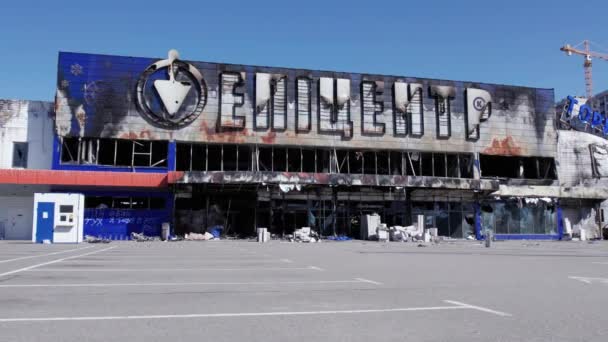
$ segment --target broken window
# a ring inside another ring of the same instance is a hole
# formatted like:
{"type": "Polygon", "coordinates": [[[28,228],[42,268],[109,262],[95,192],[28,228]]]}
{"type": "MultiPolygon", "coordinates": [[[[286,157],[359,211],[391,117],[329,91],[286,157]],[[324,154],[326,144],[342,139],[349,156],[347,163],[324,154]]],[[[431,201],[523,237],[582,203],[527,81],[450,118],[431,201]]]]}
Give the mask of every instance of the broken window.
{"type": "Polygon", "coordinates": [[[140,167],[167,167],[168,141],[150,141],[84,138],[72,138],[64,137],[62,141],[61,158],[61,162],[65,164],[98,165],[140,167]]]}
{"type": "Polygon", "coordinates": [[[117,140],[116,147],[115,166],[131,166],[133,161],[133,142],[130,140],[117,140]]]}
{"type": "Polygon", "coordinates": [[[351,175],[352,174],[362,174],[363,172],[363,152],[359,151],[355,151],[349,150],[348,152],[349,166],[351,175]]]}
{"type": "Polygon", "coordinates": [[[335,150],[335,154],[336,162],[337,170],[336,168],[337,173],[341,173],[346,174],[350,173],[349,163],[348,158],[348,152],[345,150],[335,150]]]}
{"type": "Polygon", "coordinates": [[[407,175],[416,176],[420,176],[421,174],[421,157],[420,152],[408,152],[406,155],[406,160],[408,165],[406,165],[407,175]]]}
{"type": "Polygon", "coordinates": [[[433,176],[434,167],[433,164],[433,154],[431,153],[420,153],[421,163],[421,176],[433,176]]]}
{"type": "Polygon", "coordinates": [[[167,162],[166,158],[167,154],[167,142],[145,141],[132,141],[133,155],[133,161],[132,166],[153,167],[166,166],[167,162]]]}
{"type": "Polygon", "coordinates": [[[363,159],[363,174],[376,174],[376,155],[375,151],[364,151],[363,153],[362,151],[363,159]]]}
{"type": "Polygon", "coordinates": [[[446,156],[447,168],[447,177],[456,178],[460,178],[459,165],[458,161],[459,161],[458,155],[456,154],[447,154],[446,156]]]}
{"type": "Polygon", "coordinates": [[[283,172],[287,171],[287,149],[283,147],[273,147],[273,171],[276,172],[283,172]]]}
{"type": "Polygon", "coordinates": [[[555,166],[553,158],[539,157],[524,157],[488,155],[480,154],[480,165],[482,177],[516,178],[533,179],[556,179],[555,166]]]}
{"type": "Polygon", "coordinates": [[[330,171],[330,152],[329,150],[321,149],[317,149],[316,152],[316,172],[319,173],[329,173],[330,171]]]}
{"type": "Polygon", "coordinates": [[[459,154],[459,159],[460,177],[463,178],[473,178],[473,170],[474,158],[472,154],[459,154]]]}
{"type": "Polygon", "coordinates": [[[538,159],[537,157],[539,168],[539,174],[538,174],[540,179],[550,179],[554,180],[558,178],[557,177],[554,158],[544,157],[539,157],[538,159]]]}
{"type": "Polygon", "coordinates": [[[112,166],[115,165],[116,145],[117,144],[116,140],[108,139],[98,139],[98,145],[99,149],[98,150],[97,161],[98,165],[108,165],[112,166]]]}
{"type": "Polygon", "coordinates": [[[148,209],[149,207],[149,198],[147,197],[132,197],[131,200],[131,209],[148,209]]]}
{"type": "Polygon", "coordinates": [[[85,208],[96,209],[112,208],[112,203],[113,202],[112,197],[106,196],[85,196],[85,208]]]}
{"type": "Polygon", "coordinates": [[[208,144],[207,147],[207,171],[222,171],[222,145],[218,145],[208,144]]]}
{"type": "Polygon", "coordinates": [[[27,168],[28,148],[28,142],[13,142],[13,153],[12,168],[27,168]]]}
{"type": "Polygon", "coordinates": [[[272,171],[272,147],[260,146],[257,149],[257,170],[260,171],[272,171]]]}
{"type": "Polygon", "coordinates": [[[446,177],[446,154],[442,153],[434,153],[433,155],[433,159],[434,177],[446,177]]]}
{"type": "Polygon", "coordinates": [[[391,171],[390,174],[393,175],[404,175],[402,162],[403,156],[401,152],[391,151],[390,154],[390,167],[391,171]]]}
{"type": "Polygon", "coordinates": [[[237,146],[235,145],[223,145],[222,148],[223,148],[222,161],[223,165],[222,170],[225,171],[236,171],[237,169],[237,146]]]}
{"type": "Polygon", "coordinates": [[[62,139],[61,162],[64,163],[78,163],[78,148],[79,142],[77,138],[72,138],[64,137],[62,139]]]}
{"type": "Polygon", "coordinates": [[[207,171],[207,145],[201,144],[192,144],[191,160],[192,170],[195,171],[207,171]]]}
{"type": "Polygon", "coordinates": [[[290,172],[300,172],[301,170],[301,161],[302,163],[301,156],[301,150],[298,148],[289,148],[287,151],[287,171],[290,172]]]}
{"type": "Polygon", "coordinates": [[[386,175],[391,174],[390,165],[390,161],[389,159],[390,153],[386,151],[378,151],[377,153],[376,151],[377,169],[377,174],[386,175]]]}
{"type": "Polygon", "coordinates": [[[238,146],[238,152],[237,150],[238,155],[237,159],[238,159],[237,171],[250,171],[252,170],[251,165],[251,147],[249,146],[245,146],[242,145],[238,146]]]}
{"type": "Polygon", "coordinates": [[[192,171],[192,145],[184,143],[176,143],[176,171],[192,171]]]}
{"type": "Polygon", "coordinates": [[[313,149],[302,149],[302,171],[304,172],[308,172],[312,173],[316,172],[315,167],[316,162],[315,159],[315,150],[313,149]]]}

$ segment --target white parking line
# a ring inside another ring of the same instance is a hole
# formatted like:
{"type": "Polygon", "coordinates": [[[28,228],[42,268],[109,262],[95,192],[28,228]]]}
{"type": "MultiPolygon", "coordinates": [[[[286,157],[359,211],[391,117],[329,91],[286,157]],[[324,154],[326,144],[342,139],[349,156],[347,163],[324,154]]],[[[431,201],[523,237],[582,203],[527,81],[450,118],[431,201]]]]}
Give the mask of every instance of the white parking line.
{"type": "Polygon", "coordinates": [[[355,279],[360,281],[363,282],[370,283],[376,285],[383,285],[383,283],[367,279],[363,278],[355,278],[355,279]]]}
{"type": "Polygon", "coordinates": [[[49,253],[33,255],[25,256],[12,259],[0,260],[0,263],[5,263],[15,261],[28,259],[46,256],[61,254],[66,253],[83,250],[95,247],[93,246],[87,246],[89,247],[77,248],[49,253]]]}
{"type": "Polygon", "coordinates": [[[150,283],[76,283],[54,284],[4,284],[0,285],[0,288],[42,288],[65,287],[128,287],[161,286],[193,286],[216,285],[275,285],[320,284],[342,284],[349,283],[353,284],[362,283],[367,283],[369,282],[358,279],[351,280],[342,280],[294,281],[242,282],[178,282],[172,283],[168,282],[150,283]]]}
{"type": "Polygon", "coordinates": [[[352,310],[305,311],[262,312],[228,313],[207,313],[185,314],[161,315],[137,315],[115,316],[95,316],[51,317],[15,318],[4,318],[0,319],[0,323],[33,322],[72,321],[83,321],[120,320],[140,320],[163,319],[213,318],[263,317],[274,316],[294,316],[317,315],[361,314],[427,311],[456,310],[476,310],[497,315],[502,317],[511,316],[510,314],[460,302],[446,300],[444,301],[456,305],[452,306],[411,307],[395,308],[368,309],[352,310]]]}
{"type": "Polygon", "coordinates": [[[77,268],[73,269],[69,268],[45,268],[26,270],[23,271],[38,272],[175,272],[198,271],[210,272],[211,271],[292,271],[313,270],[317,270],[316,268],[306,267],[289,268],[275,267],[264,268],[254,267],[250,267],[248,268],[77,268]]]}
{"type": "Polygon", "coordinates": [[[325,270],[321,268],[316,266],[308,266],[308,270],[309,269],[320,271],[324,271],[325,270]]]}
{"type": "Polygon", "coordinates": [[[511,314],[499,311],[494,310],[487,308],[473,305],[461,302],[450,300],[445,300],[443,301],[448,303],[462,306],[463,308],[467,308],[476,310],[493,314],[500,316],[507,317],[513,316],[511,314]]]}
{"type": "Polygon", "coordinates": [[[587,284],[591,284],[594,282],[608,284],[608,278],[592,277],[568,276],[570,277],[567,278],[580,281],[587,284]]]}
{"type": "Polygon", "coordinates": [[[21,272],[34,270],[35,268],[68,260],[80,257],[97,253],[105,251],[116,248],[118,246],[114,246],[108,248],[96,250],[91,252],[72,256],[54,260],[47,262],[34,265],[18,269],[0,274],[0,278],[1,277],[21,272]]]}

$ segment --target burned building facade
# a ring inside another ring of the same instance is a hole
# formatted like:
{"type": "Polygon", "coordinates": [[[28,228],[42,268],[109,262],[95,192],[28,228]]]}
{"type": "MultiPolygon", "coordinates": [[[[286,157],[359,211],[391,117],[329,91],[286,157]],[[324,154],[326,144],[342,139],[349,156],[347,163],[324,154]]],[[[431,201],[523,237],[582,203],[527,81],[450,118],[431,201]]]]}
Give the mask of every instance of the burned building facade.
{"type": "Polygon", "coordinates": [[[252,235],[257,227],[267,227],[276,234],[291,233],[296,227],[309,226],[325,235],[343,234],[358,237],[361,214],[378,213],[389,226],[410,224],[415,216],[424,213],[427,227],[438,227],[440,235],[456,238],[481,237],[486,228],[494,231],[498,238],[561,238],[561,226],[559,196],[547,196],[543,189],[559,186],[556,166],[557,138],[553,90],[448,80],[186,61],[172,50],[167,58],[156,59],[60,52],[55,107],[55,138],[52,169],[64,170],[158,175],[166,176],[166,185],[149,190],[117,188],[113,191],[82,189],[88,206],[85,227],[94,235],[122,236],[141,228],[136,221],[107,224],[107,212],[116,209],[138,211],[153,231],[161,221],[173,221],[174,233],[200,232],[218,225],[228,234],[252,235]]]}

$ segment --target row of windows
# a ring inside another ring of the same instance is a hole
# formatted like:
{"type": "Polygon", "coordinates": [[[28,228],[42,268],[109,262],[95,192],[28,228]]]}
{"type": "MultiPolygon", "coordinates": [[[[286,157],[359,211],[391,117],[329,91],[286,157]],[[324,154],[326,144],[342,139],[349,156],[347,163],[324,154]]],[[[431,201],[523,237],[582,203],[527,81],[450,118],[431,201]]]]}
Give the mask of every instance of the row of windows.
{"type": "MultiPolygon", "coordinates": [[[[377,151],[367,150],[247,145],[225,144],[176,143],[176,171],[250,171],[327,173],[348,174],[422,176],[461,178],[473,178],[474,157],[472,153],[452,153],[384,150],[377,151]]],[[[167,167],[168,142],[164,141],[149,141],[85,138],[62,138],[61,163],[66,164],[141,167],[167,167]]],[[[557,179],[554,158],[497,156],[480,154],[480,167],[482,177],[538,179],[557,179]]],[[[14,153],[27,161],[27,145],[18,149],[16,144],[14,153]]]]}
{"type": "Polygon", "coordinates": [[[257,171],[287,172],[333,173],[346,174],[393,175],[428,176],[440,177],[473,178],[473,153],[439,153],[408,151],[379,151],[344,149],[312,148],[224,144],[198,144],[178,143],[176,147],[176,170],[181,171],[257,171]]]}

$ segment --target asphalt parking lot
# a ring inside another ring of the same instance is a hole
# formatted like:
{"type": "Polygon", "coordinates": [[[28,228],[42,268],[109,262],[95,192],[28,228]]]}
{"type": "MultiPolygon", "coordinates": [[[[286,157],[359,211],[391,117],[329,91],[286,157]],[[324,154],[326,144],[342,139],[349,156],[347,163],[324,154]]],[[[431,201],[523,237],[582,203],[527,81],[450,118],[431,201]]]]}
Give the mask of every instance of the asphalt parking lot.
{"type": "Polygon", "coordinates": [[[415,243],[327,242],[312,244],[273,242],[265,244],[242,241],[170,242],[116,242],[100,245],[40,245],[0,241],[0,341],[209,341],[499,341],[605,341],[608,331],[608,242],[497,242],[489,250],[477,242],[455,242],[419,247],[415,243]]]}

